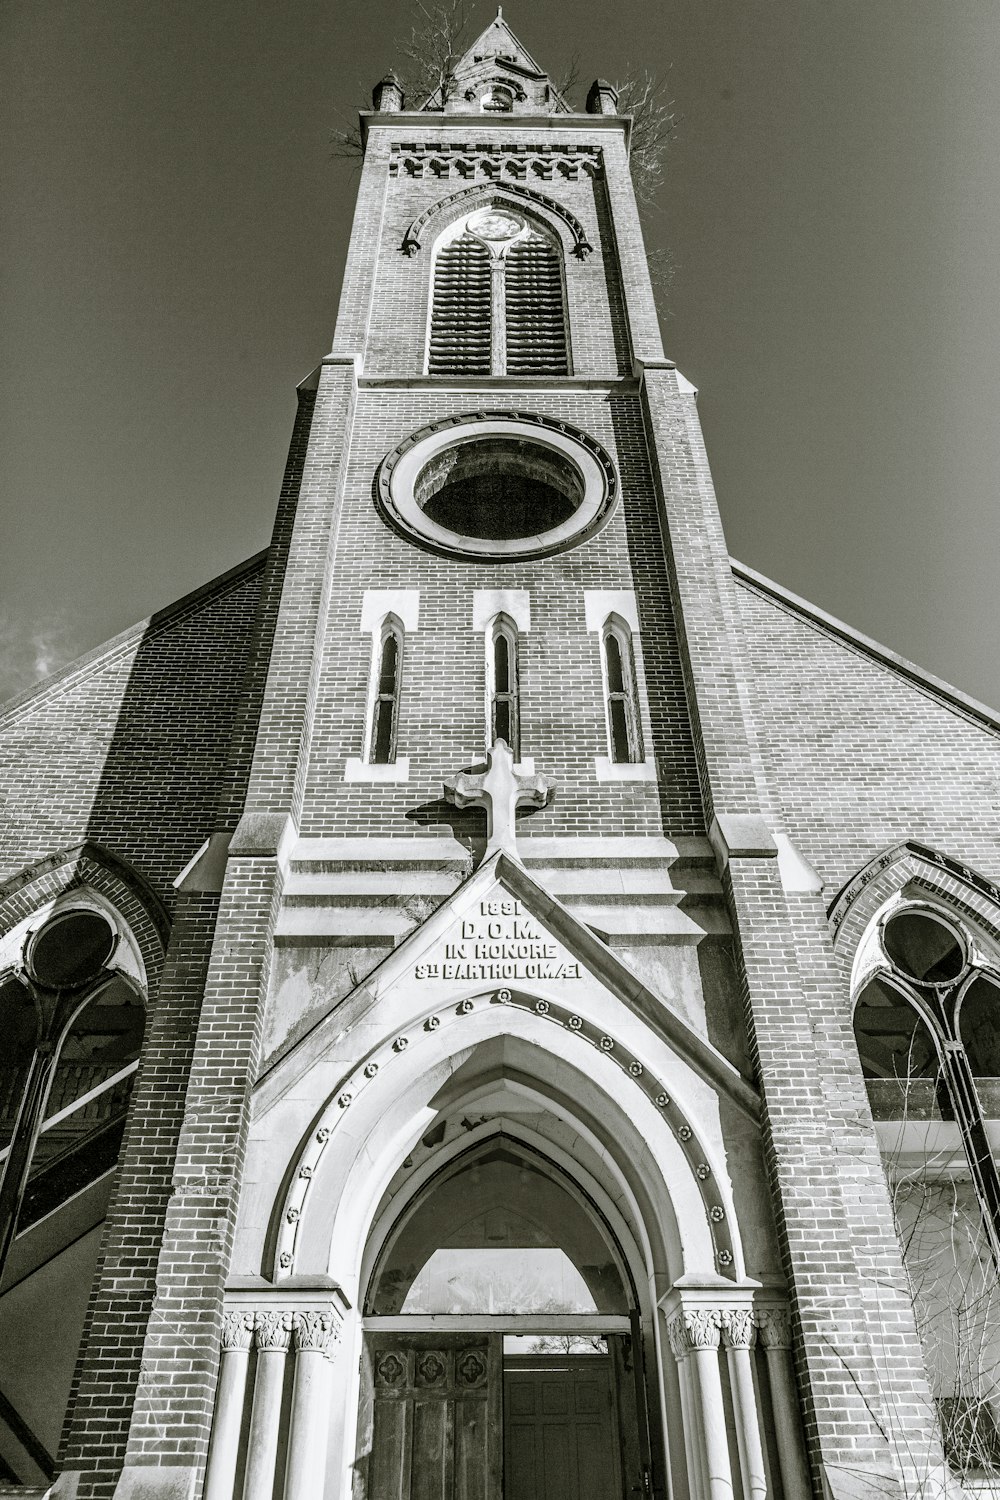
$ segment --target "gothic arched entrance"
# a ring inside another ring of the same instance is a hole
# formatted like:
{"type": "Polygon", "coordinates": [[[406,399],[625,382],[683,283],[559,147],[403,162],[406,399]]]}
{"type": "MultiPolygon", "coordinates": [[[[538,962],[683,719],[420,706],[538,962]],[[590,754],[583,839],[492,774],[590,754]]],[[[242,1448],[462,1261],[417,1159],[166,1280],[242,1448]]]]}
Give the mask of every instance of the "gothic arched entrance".
{"type": "Polygon", "coordinates": [[[415,1193],[403,1188],[380,1217],[397,1214],[376,1255],[364,1302],[364,1337],[354,1491],[357,1500],[393,1495],[405,1500],[592,1500],[648,1487],[650,1467],[645,1383],[635,1356],[640,1336],[640,1311],[627,1260],[609,1226],[582,1188],[542,1153],[499,1132],[446,1161],[415,1193]]]}

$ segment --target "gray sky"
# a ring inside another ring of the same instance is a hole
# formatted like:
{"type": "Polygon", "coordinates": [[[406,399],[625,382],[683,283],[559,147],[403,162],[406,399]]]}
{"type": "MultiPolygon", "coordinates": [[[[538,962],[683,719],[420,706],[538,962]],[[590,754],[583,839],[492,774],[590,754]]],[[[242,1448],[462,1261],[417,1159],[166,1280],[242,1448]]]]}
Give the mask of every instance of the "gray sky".
{"type": "MultiPolygon", "coordinates": [[[[556,74],[577,50],[582,81],[624,74],[632,58],[668,73],[680,124],[649,243],[669,245],[677,266],[664,321],[665,348],[695,384],[732,554],[986,702],[1000,706],[996,564],[1000,526],[1000,151],[1000,9],[995,0],[584,0],[508,0],[504,15],[541,64],[556,74]]],[[[8,0],[2,23],[6,224],[3,233],[5,352],[0,367],[0,477],[6,540],[0,559],[0,693],[12,692],[267,544],[294,408],[294,387],[329,347],[357,177],[330,156],[328,135],[394,60],[390,40],[410,28],[403,0],[176,0],[153,7],[130,0],[8,0]]],[[[496,10],[481,2],[470,7],[478,29],[496,10]]]]}

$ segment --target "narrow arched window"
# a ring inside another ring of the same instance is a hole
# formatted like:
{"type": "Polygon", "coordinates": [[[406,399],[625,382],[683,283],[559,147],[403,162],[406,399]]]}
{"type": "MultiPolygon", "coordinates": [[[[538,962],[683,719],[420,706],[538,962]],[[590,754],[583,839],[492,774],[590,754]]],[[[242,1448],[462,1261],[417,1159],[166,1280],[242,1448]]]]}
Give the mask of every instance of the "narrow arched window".
{"type": "Polygon", "coordinates": [[[631,632],[625,622],[613,615],[605,625],[602,638],[606,700],[606,708],[610,758],[613,763],[640,763],[644,756],[631,632]]]}
{"type": "Polygon", "coordinates": [[[375,658],[373,664],[373,701],[371,723],[370,762],[376,764],[392,764],[396,758],[396,752],[403,655],[403,626],[395,616],[388,616],[375,643],[375,658]]]}
{"type": "Polygon", "coordinates": [[[913,1306],[949,1465],[962,1478],[1000,1473],[1000,1410],[995,1399],[1000,1373],[1000,1312],[996,1304],[997,1273],[1000,1269],[1000,1175],[989,1135],[1000,1113],[1000,974],[983,964],[980,941],[952,914],[930,904],[903,901],[888,907],[863,944],[869,975],[856,1000],[854,1027],[872,1113],[882,1140],[884,1162],[913,1306]],[[966,1157],[965,1166],[955,1169],[955,1147],[966,1157]],[[951,1127],[955,1146],[941,1133],[951,1127]]]}
{"type": "Polygon", "coordinates": [[[491,279],[490,252],[485,244],[467,232],[439,250],[435,264],[433,305],[429,349],[429,373],[489,374],[491,370],[491,279]]]}
{"type": "Polygon", "coordinates": [[[518,633],[515,625],[506,615],[497,616],[490,633],[488,673],[489,677],[489,735],[490,745],[501,739],[507,743],[516,762],[520,759],[520,722],[518,633]]]}
{"type": "Polygon", "coordinates": [[[143,1038],[146,1005],[136,983],[115,965],[120,938],[115,924],[102,912],[90,906],[59,907],[28,934],[21,951],[22,969],[0,981],[0,1026],[8,1043],[0,1080],[0,1270],[16,1237],[115,1165],[124,1129],[125,1117],[143,1038]]]}
{"type": "Polygon", "coordinates": [[[569,374],[569,346],[564,291],[563,249],[558,237],[546,227],[533,224],[499,200],[473,210],[444,231],[434,261],[427,367],[430,374],[569,374]]]}

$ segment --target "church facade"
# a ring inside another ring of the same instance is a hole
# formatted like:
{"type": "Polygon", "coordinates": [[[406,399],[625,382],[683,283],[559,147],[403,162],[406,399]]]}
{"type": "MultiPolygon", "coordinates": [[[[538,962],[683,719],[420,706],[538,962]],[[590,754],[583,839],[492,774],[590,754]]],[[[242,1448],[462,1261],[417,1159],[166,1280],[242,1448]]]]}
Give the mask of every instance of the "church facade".
{"type": "Polygon", "coordinates": [[[376,87],[333,348],[304,386],[269,549],[30,691],[0,713],[0,988],[7,1036],[0,1191],[0,1493],[128,1500],[800,1500],[1000,1494],[1000,832],[1000,718],[729,559],[691,387],[663,352],[629,172],[629,122],[602,81],[575,113],[498,14],[430,101],[410,110],[393,75],[376,87]]]}

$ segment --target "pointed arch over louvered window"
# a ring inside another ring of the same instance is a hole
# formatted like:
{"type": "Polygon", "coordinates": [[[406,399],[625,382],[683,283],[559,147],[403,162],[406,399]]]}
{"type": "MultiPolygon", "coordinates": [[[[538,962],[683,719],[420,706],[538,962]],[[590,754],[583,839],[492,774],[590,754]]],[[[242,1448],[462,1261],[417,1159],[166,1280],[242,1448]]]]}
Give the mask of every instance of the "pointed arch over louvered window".
{"type": "Polygon", "coordinates": [[[435,255],[427,366],[429,374],[540,374],[563,375],[570,373],[569,339],[565,309],[562,243],[547,228],[527,220],[500,202],[478,207],[445,230],[435,255]]]}
{"type": "Polygon", "coordinates": [[[467,232],[440,249],[435,262],[433,310],[430,330],[429,373],[489,374],[491,370],[491,280],[490,253],[485,244],[467,232]]]}
{"type": "Polygon", "coordinates": [[[567,355],[561,253],[556,245],[539,234],[531,233],[529,237],[512,246],[506,261],[506,368],[508,373],[567,374],[567,355]]]}

